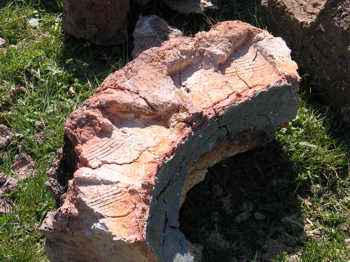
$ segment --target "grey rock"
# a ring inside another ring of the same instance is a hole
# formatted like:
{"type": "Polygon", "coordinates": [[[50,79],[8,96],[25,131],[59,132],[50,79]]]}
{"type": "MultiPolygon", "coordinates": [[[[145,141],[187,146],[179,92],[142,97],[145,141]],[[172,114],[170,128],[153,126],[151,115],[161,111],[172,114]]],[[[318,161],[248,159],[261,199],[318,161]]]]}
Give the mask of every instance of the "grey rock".
{"type": "Polygon", "coordinates": [[[160,46],[164,41],[178,37],[183,35],[181,31],[173,27],[169,26],[167,22],[163,19],[155,15],[150,16],[140,16],[138,20],[133,34],[134,40],[134,48],[131,54],[133,58],[137,57],[141,52],[150,48],[160,46]]]}

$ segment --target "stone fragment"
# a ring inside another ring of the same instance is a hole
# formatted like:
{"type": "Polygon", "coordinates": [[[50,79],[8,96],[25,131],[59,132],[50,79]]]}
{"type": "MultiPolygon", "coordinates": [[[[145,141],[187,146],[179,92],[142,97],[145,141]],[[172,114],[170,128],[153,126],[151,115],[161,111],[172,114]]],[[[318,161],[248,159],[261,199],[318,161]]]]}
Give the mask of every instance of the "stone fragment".
{"type": "Polygon", "coordinates": [[[350,238],[346,239],[345,240],[346,246],[349,250],[350,248],[350,238]]]}
{"type": "Polygon", "coordinates": [[[129,0],[101,0],[97,1],[93,0],[63,0],[64,8],[63,24],[65,33],[66,33],[76,38],[88,40],[95,44],[102,45],[113,45],[121,43],[125,41],[127,37],[127,15],[129,7],[129,0]]]}
{"type": "Polygon", "coordinates": [[[3,194],[8,193],[13,190],[18,186],[18,181],[14,178],[10,176],[7,176],[2,173],[0,173],[0,196],[3,194]]]}
{"type": "Polygon", "coordinates": [[[34,162],[31,157],[30,155],[23,151],[20,152],[20,153],[15,156],[15,160],[13,166],[14,170],[18,173],[18,178],[20,181],[25,179],[29,177],[34,167],[34,162]]]}
{"type": "Polygon", "coordinates": [[[11,130],[11,129],[6,126],[1,124],[0,127],[0,149],[2,149],[6,147],[10,142],[14,135],[11,130]]]}
{"type": "Polygon", "coordinates": [[[12,209],[12,207],[10,201],[6,198],[0,196],[0,215],[10,213],[12,209]]]}
{"type": "Polygon", "coordinates": [[[298,63],[305,72],[311,74],[316,82],[313,93],[319,95],[326,103],[331,103],[339,108],[350,105],[350,0],[312,0],[308,1],[298,0],[260,0],[261,4],[261,13],[269,30],[275,34],[283,37],[286,41],[293,51],[293,55],[298,63]]]}
{"type": "Polygon", "coordinates": [[[35,28],[39,26],[39,23],[40,19],[38,18],[32,18],[28,20],[28,23],[30,26],[35,28]]]}
{"type": "Polygon", "coordinates": [[[174,27],[169,26],[167,22],[163,19],[155,15],[150,16],[140,16],[138,20],[133,34],[134,42],[134,48],[131,54],[133,58],[137,57],[141,52],[148,49],[152,47],[157,47],[161,45],[164,41],[178,37],[182,36],[182,32],[174,27]]]}
{"type": "Polygon", "coordinates": [[[208,32],[201,32],[192,37],[180,37],[164,42],[161,46],[146,50],[122,69],[110,75],[90,98],[86,100],[80,108],[71,114],[65,125],[65,143],[61,157],[50,176],[67,191],[57,209],[49,213],[41,227],[46,236],[46,250],[50,261],[119,262],[174,262],[195,261],[197,254],[179,228],[179,209],[187,191],[201,180],[207,169],[223,159],[252,148],[266,141],[270,134],[295,117],[298,106],[297,91],[300,78],[297,73],[297,65],[290,59],[290,51],[281,38],[275,38],[266,31],[238,21],[228,21],[216,25],[208,32]]]}
{"type": "Polygon", "coordinates": [[[185,14],[192,14],[190,13],[202,14],[211,9],[217,9],[218,7],[216,2],[218,2],[215,0],[164,0],[162,1],[172,9],[180,13],[185,14]]]}
{"type": "Polygon", "coordinates": [[[0,46],[4,45],[6,41],[2,38],[0,36],[0,46]]]}
{"type": "Polygon", "coordinates": [[[249,211],[246,211],[239,214],[239,215],[235,217],[235,222],[240,223],[244,222],[248,220],[250,218],[251,214],[249,211]]]}

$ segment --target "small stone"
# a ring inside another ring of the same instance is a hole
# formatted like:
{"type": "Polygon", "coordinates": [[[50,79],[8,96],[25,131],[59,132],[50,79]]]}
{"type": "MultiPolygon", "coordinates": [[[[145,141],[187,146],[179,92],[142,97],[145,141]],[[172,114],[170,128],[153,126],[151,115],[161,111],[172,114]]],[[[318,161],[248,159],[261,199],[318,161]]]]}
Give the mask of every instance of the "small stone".
{"type": "Polygon", "coordinates": [[[150,16],[140,16],[138,20],[133,34],[134,42],[134,48],[131,54],[133,58],[137,57],[141,52],[148,49],[153,47],[160,46],[164,41],[175,38],[180,37],[183,35],[181,31],[173,27],[169,26],[167,22],[163,19],[155,15],[150,16]]]}
{"type": "Polygon", "coordinates": [[[6,41],[2,38],[0,36],[0,46],[4,45],[6,41]]]}
{"type": "Polygon", "coordinates": [[[29,25],[33,27],[38,27],[39,25],[39,19],[37,18],[32,18],[28,20],[29,25]]]}
{"type": "Polygon", "coordinates": [[[302,252],[300,251],[299,250],[296,254],[292,254],[287,256],[287,262],[301,262],[303,261],[301,257],[302,256],[302,252]]]}
{"type": "Polygon", "coordinates": [[[346,246],[349,250],[350,248],[350,237],[349,239],[345,239],[346,246]]]}
{"type": "Polygon", "coordinates": [[[254,214],[254,218],[257,220],[265,220],[266,218],[266,216],[259,212],[255,212],[254,214]]]}
{"type": "Polygon", "coordinates": [[[306,237],[309,239],[318,239],[320,238],[322,234],[320,229],[315,229],[313,230],[305,231],[306,237]]]}
{"type": "Polygon", "coordinates": [[[38,133],[35,135],[35,140],[39,145],[43,143],[44,136],[44,132],[42,131],[38,133]]]}
{"type": "Polygon", "coordinates": [[[2,149],[6,147],[10,142],[14,135],[11,130],[11,129],[4,125],[0,125],[0,149],[2,149]]]}
{"type": "Polygon", "coordinates": [[[10,176],[7,176],[2,173],[0,173],[0,196],[5,193],[8,193],[13,190],[18,186],[18,181],[14,178],[10,176]]]}
{"type": "Polygon", "coordinates": [[[72,95],[75,94],[75,91],[73,86],[70,86],[68,91],[70,91],[68,92],[72,95]]]}
{"type": "Polygon", "coordinates": [[[10,213],[12,209],[12,208],[11,204],[9,200],[3,197],[0,197],[0,215],[10,213]]]}
{"type": "Polygon", "coordinates": [[[25,87],[21,86],[17,86],[14,91],[14,93],[18,95],[20,94],[24,94],[28,91],[27,90],[25,87]]]}
{"type": "Polygon", "coordinates": [[[349,250],[350,248],[350,238],[346,239],[345,240],[346,246],[349,250]]]}
{"type": "Polygon", "coordinates": [[[29,177],[34,167],[34,162],[31,157],[31,156],[26,153],[26,152],[23,151],[21,152],[15,156],[15,159],[13,167],[18,174],[18,178],[20,181],[25,179],[29,177]]]}
{"type": "Polygon", "coordinates": [[[252,214],[248,211],[240,213],[237,217],[236,215],[235,222],[240,223],[244,222],[244,221],[248,220],[251,215],[252,214]]]}
{"type": "Polygon", "coordinates": [[[345,232],[349,231],[350,233],[350,225],[347,223],[341,223],[337,228],[342,231],[345,232]]]}

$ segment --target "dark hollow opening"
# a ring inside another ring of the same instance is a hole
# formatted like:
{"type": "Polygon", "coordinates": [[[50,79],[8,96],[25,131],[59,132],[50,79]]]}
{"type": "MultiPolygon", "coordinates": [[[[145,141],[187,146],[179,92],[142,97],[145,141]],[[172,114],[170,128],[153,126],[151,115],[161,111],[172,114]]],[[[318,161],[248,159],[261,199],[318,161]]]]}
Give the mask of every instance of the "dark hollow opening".
{"type": "Polygon", "coordinates": [[[297,197],[296,173],[291,166],[288,159],[281,146],[276,140],[267,145],[248,152],[237,155],[221,162],[209,169],[205,180],[197,185],[187,194],[187,198],[180,211],[180,229],[192,244],[198,244],[203,247],[202,262],[225,261],[229,262],[236,261],[270,261],[278,258],[284,253],[290,255],[296,254],[300,249],[305,238],[304,225],[297,197]]]}

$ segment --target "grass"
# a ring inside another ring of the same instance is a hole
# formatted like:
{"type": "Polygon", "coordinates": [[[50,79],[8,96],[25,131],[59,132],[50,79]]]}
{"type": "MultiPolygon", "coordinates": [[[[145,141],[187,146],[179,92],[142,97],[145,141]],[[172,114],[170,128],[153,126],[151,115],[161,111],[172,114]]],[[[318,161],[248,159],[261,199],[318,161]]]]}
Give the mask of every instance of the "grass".
{"type": "MultiPolygon", "coordinates": [[[[287,261],[294,255],[303,261],[349,261],[350,218],[349,137],[345,128],[339,123],[335,114],[328,107],[319,105],[314,101],[310,88],[313,84],[305,74],[301,92],[301,103],[297,118],[276,134],[268,145],[224,161],[212,168],[205,181],[192,190],[181,213],[181,227],[191,241],[204,246],[204,261],[257,261],[266,260],[287,261]],[[259,220],[253,216],[260,213],[265,218],[259,220]],[[244,220],[236,219],[244,212],[244,220]],[[207,199],[205,205],[201,204],[203,198],[207,199]],[[191,209],[191,215],[185,212],[191,209]]],[[[44,239],[38,229],[48,211],[54,208],[54,202],[44,185],[47,178],[46,171],[55,159],[57,150],[63,143],[63,127],[68,115],[88,97],[108,74],[122,67],[128,61],[132,43],[109,48],[96,46],[84,41],[78,41],[64,36],[62,28],[62,7],[59,1],[39,1],[11,0],[0,9],[0,36],[7,41],[0,49],[0,124],[9,125],[16,135],[5,149],[0,150],[0,172],[17,177],[12,168],[15,156],[22,149],[33,157],[35,168],[31,177],[21,182],[19,188],[5,196],[14,204],[10,214],[0,215],[0,261],[47,261],[44,251],[44,239]],[[29,19],[37,20],[38,26],[30,26],[29,19]]],[[[198,31],[207,29],[218,21],[236,18],[263,27],[257,15],[255,1],[250,0],[239,3],[235,1],[226,1],[221,11],[211,13],[206,16],[185,16],[176,14],[157,1],[142,9],[133,6],[130,15],[130,29],[134,24],[141,10],[144,14],[156,13],[183,30],[186,35],[192,35],[198,31]]]]}

